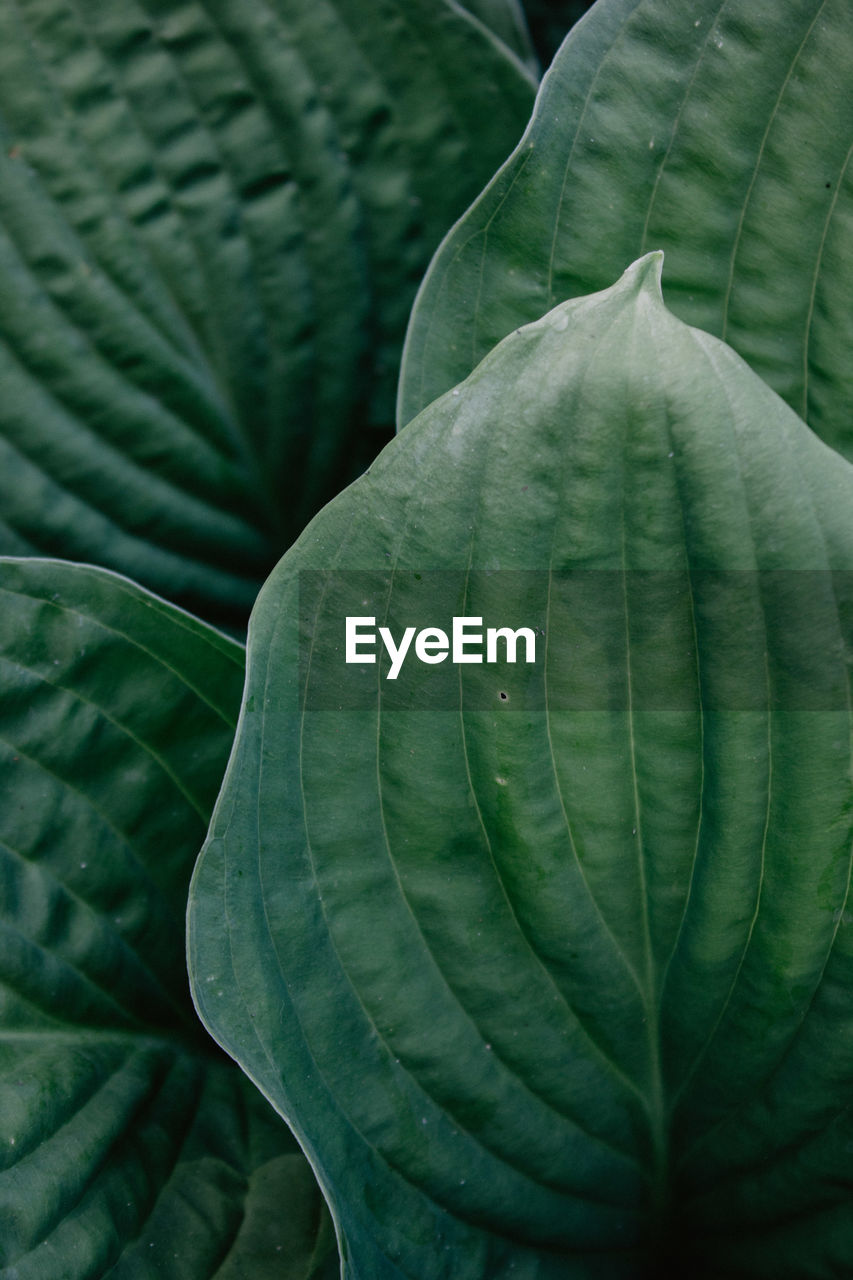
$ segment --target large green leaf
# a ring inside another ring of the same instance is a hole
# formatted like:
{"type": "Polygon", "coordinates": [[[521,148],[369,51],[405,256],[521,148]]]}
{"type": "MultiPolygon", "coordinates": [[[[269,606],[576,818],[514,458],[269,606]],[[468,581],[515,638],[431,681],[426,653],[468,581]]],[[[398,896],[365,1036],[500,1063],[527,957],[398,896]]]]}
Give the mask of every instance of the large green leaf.
{"type": "Polygon", "coordinates": [[[280,1120],[240,1073],[220,1056],[197,1023],[189,998],[183,957],[186,887],[230,747],[243,676],[242,648],[126,580],[105,572],[52,561],[4,560],[0,562],[0,1218],[0,1272],[10,1280],[140,1280],[153,1276],[181,1280],[308,1280],[330,1250],[330,1231],[312,1172],[280,1120]]]}
{"type": "Polygon", "coordinates": [[[105,564],[219,621],[243,621],[263,577],[315,509],[366,461],[390,432],[399,350],[413,293],[437,242],[517,141],[533,103],[532,79],[501,41],[447,0],[107,0],[23,0],[0,7],[0,550],[14,554],[33,551],[105,564]]]}
{"type": "Polygon", "coordinates": [[[796,0],[782,5],[756,0],[600,0],[568,37],[543,83],[531,125],[515,153],[445,242],[434,261],[415,308],[407,342],[399,405],[401,424],[463,377],[494,344],[518,325],[534,319],[560,300],[603,288],[632,258],[661,247],[668,257],[664,297],[681,319],[724,338],[828,443],[853,457],[853,235],[853,99],[847,89],[853,75],[853,8],[843,0],[796,0]]]}
{"type": "Polygon", "coordinates": [[[662,305],[653,254],[604,293],[563,305],[498,346],[464,384],[426,410],[306,531],[263,588],[250,628],[247,686],[235,748],[190,893],[190,963],[195,998],[207,1025],[296,1128],[331,1198],[354,1278],[596,1280],[645,1276],[829,1278],[853,1268],[850,1095],[853,1084],[853,933],[848,905],[853,797],[847,654],[852,622],[853,474],[722,342],[682,325],[662,305]],[[398,694],[387,664],[344,664],[345,617],[372,616],[398,639],[404,623],[444,621],[444,613],[538,626],[541,650],[534,666],[418,666],[398,694]]]}

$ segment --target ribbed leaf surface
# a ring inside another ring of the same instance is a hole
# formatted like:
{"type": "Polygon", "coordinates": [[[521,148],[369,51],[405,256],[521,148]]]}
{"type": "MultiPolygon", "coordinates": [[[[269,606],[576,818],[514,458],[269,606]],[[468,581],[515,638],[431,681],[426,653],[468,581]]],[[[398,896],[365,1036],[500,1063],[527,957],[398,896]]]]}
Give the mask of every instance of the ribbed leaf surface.
{"type": "Polygon", "coordinates": [[[450,3],[334,0],[109,0],[21,0],[0,12],[0,550],[105,563],[216,620],[242,621],[267,571],[317,506],[369,459],[391,423],[398,352],[413,292],[438,240],[516,142],[533,102],[530,76],[501,42],[450,3]]]}
{"type": "Polygon", "coordinates": [[[183,954],[185,889],[230,746],[244,669],[242,648],[127,581],[106,572],[56,562],[0,560],[0,1209],[0,1272],[11,1280],[144,1280],[307,1279],[319,1267],[331,1245],[312,1171],[284,1126],[241,1074],[217,1054],[196,1022],[187,989],[183,954]]]}
{"type": "Polygon", "coordinates": [[[853,473],[722,343],[677,321],[662,305],[653,254],[604,293],[566,304],[501,343],[464,384],[426,410],[357,482],[318,516],[264,587],[250,626],[248,683],[235,749],[190,894],[190,958],[196,1002],[213,1032],[296,1127],[326,1185],[349,1247],[349,1277],[574,1280],[660,1276],[828,1278],[853,1266],[850,1184],[853,940],[848,902],[853,805],[848,675],[853,557],[853,473]],[[404,621],[434,623],[444,581],[453,615],[529,623],[543,647],[535,665],[419,664],[401,693],[386,661],[344,664],[345,617],[371,616],[399,639],[404,621]],[[447,681],[429,701],[431,672],[447,681]]]}
{"type": "Polygon", "coordinates": [[[853,100],[847,88],[853,75],[853,11],[844,0],[798,0],[779,6],[760,0],[600,0],[568,37],[544,81],[530,127],[516,152],[442,246],[415,307],[408,338],[399,403],[400,425],[467,374],[500,338],[561,300],[605,287],[633,257],[661,247],[667,254],[665,297],[676,315],[723,338],[832,446],[853,457],[853,383],[851,379],[853,219],[853,100]]]}

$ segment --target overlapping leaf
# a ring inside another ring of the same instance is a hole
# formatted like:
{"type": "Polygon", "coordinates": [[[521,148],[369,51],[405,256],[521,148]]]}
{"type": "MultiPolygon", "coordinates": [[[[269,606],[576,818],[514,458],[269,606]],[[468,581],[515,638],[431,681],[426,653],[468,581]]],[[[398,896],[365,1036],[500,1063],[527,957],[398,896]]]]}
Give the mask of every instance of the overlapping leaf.
{"type": "Polygon", "coordinates": [[[390,426],[399,347],[414,289],[438,240],[515,143],[532,105],[532,80],[502,42],[448,0],[386,4],[353,0],[144,0],[116,3],[23,0],[0,11],[0,550],[105,563],[216,620],[242,621],[267,570],[313,511],[370,457],[390,426]]]}
{"type": "Polygon", "coordinates": [[[442,246],[416,305],[407,343],[399,407],[400,425],[469,372],[500,338],[564,299],[604,287],[638,254],[661,247],[667,253],[666,300],[678,317],[725,339],[830,445],[853,457],[853,385],[849,355],[852,341],[853,102],[847,88],[853,73],[853,12],[843,0],[798,0],[780,7],[756,0],[599,0],[562,46],[541,89],[531,126],[516,152],[442,246]]]}
{"type": "Polygon", "coordinates": [[[222,1059],[199,1027],[187,991],[183,951],[186,886],[229,750],[242,681],[242,647],[115,575],[56,561],[0,561],[0,876],[0,1271],[13,1280],[169,1277],[174,1280],[308,1279],[324,1265],[336,1270],[330,1227],[310,1168],[281,1122],[232,1064],[222,1059]]]}
{"type": "Polygon", "coordinates": [[[653,254],[606,292],[563,305],[504,341],[462,385],[430,407],[380,455],[372,470],[317,516],[264,588],[250,626],[248,682],[235,750],[190,894],[190,958],[196,1003],[214,1034],[295,1126],[323,1178],[345,1237],[351,1278],[596,1280],[667,1274],[801,1279],[843,1274],[853,1263],[849,1096],[853,1080],[850,715],[846,657],[852,623],[853,475],[724,343],[678,322],[662,305],[653,254]],[[497,623],[527,621],[543,647],[534,666],[410,662],[411,679],[390,682],[388,657],[345,663],[345,617],[361,617],[369,656],[382,623],[398,641],[405,622],[440,625],[443,584],[445,612],[497,623]]]}
{"type": "Polygon", "coordinates": [[[534,75],[538,76],[538,65],[527,28],[525,12],[519,0],[466,0],[463,7],[482,22],[502,40],[523,62],[534,75]]]}

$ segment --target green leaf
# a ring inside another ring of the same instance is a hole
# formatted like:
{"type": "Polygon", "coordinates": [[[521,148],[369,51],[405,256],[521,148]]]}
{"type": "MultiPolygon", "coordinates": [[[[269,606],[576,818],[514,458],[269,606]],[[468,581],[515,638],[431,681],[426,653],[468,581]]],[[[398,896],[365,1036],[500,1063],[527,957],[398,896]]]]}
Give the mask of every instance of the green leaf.
{"type": "Polygon", "coordinates": [[[0,551],[35,552],[105,564],[218,621],[241,624],[266,573],[312,513],[368,460],[391,430],[399,350],[413,294],[437,242],[517,141],[533,102],[532,78],[502,43],[449,0],[246,0],[237,7],[222,0],[23,0],[0,11],[0,381],[0,551]]]}
{"type": "Polygon", "coordinates": [[[434,261],[413,313],[404,362],[398,414],[400,425],[466,375],[499,339],[564,299],[605,287],[629,261],[657,247],[666,251],[665,300],[680,318],[725,339],[829,444],[853,457],[853,377],[849,355],[853,340],[850,229],[853,212],[853,118],[847,86],[853,73],[853,10],[842,0],[803,0],[777,7],[762,1],[600,0],[567,38],[542,86],[530,127],[518,149],[444,243],[434,261]]]}
{"type": "Polygon", "coordinates": [[[189,952],[194,995],[206,1025],[292,1123],[315,1164],[346,1242],[349,1278],[633,1280],[640,1275],[830,1277],[853,1267],[850,1183],[853,939],[849,898],[853,804],[847,646],[853,623],[853,475],[724,343],[680,323],[663,307],[653,254],[606,292],[565,304],[500,344],[465,383],[427,409],[356,482],[315,519],[263,588],[250,627],[247,686],[234,752],[190,893],[189,952]],[[456,615],[542,623],[536,666],[423,665],[399,695],[386,662],[344,664],[345,617],[371,615],[397,638],[405,622],[435,623],[440,604],[456,615]],[[430,701],[431,671],[446,679],[430,701]]]}
{"type": "Polygon", "coordinates": [[[525,13],[519,0],[466,0],[462,7],[479,20],[499,37],[521,60],[531,73],[538,78],[538,64],[528,31],[525,13]]]}
{"type": "Polygon", "coordinates": [[[312,1172],[284,1126],[234,1066],[223,1059],[199,1027],[190,1001],[184,966],[184,918],[187,884],[229,751],[242,684],[243,648],[130,582],[104,571],[52,561],[0,560],[0,1107],[0,1271],[11,1280],[168,1277],[172,1280],[304,1280],[318,1272],[330,1247],[330,1230],[312,1172]]]}

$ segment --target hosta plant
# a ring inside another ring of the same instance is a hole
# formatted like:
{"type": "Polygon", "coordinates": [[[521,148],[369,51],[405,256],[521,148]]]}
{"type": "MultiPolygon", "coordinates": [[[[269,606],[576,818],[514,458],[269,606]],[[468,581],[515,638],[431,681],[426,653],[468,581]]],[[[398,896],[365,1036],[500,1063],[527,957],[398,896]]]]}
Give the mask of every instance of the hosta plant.
{"type": "Polygon", "coordinates": [[[262,579],[314,510],[370,458],[391,429],[397,358],[412,297],[435,245],[518,139],[533,101],[532,76],[517,54],[455,2],[425,0],[275,0],[155,0],[138,4],[115,0],[5,0],[0,7],[0,372],[0,552],[87,559],[120,571],[216,621],[242,625],[262,579]]]}
{"type": "Polygon", "coordinates": [[[533,104],[534,61],[517,1],[252,0],[237,12],[216,0],[147,0],[141,5],[0,0],[0,276],[0,528],[2,781],[0,1271],[9,1280],[330,1280],[648,1280],[673,1273],[715,1280],[830,1280],[853,1270],[851,970],[853,487],[849,376],[853,26],[841,0],[598,0],[561,46],[533,104]],[[413,306],[397,390],[398,435],[387,445],[404,326],[417,283],[445,231],[413,306]],[[38,551],[107,566],[19,558],[38,551]]]}
{"type": "Polygon", "coordinates": [[[606,287],[639,255],[657,248],[666,252],[664,295],[677,316],[726,340],[834,448],[853,456],[850,277],[853,206],[853,105],[843,89],[853,71],[853,12],[843,0],[792,0],[785,4],[657,0],[604,0],[573,29],[544,79],[530,125],[514,153],[446,240],[430,267],[410,324],[398,406],[401,424],[464,376],[504,335],[565,299],[606,287]]]}
{"type": "Polygon", "coordinates": [[[314,520],[262,589],[250,629],[247,684],[234,752],[190,895],[189,957],[197,1006],[214,1034],[295,1128],[329,1197],[353,1277],[632,1277],[661,1274],[791,1276],[840,1274],[851,1252],[848,1095],[853,1079],[853,913],[848,909],[853,808],[847,651],[853,619],[853,472],[722,342],[673,318],[661,302],[658,253],[637,262],[610,291],[565,304],[501,342],[465,382],[427,408],[361,478],[314,520]],[[344,617],[380,618],[395,637],[416,620],[433,625],[442,602],[448,614],[536,623],[543,651],[535,668],[462,664],[434,694],[418,673],[404,690],[388,684],[389,663],[364,664],[371,700],[341,659],[344,617]]]}
{"type": "Polygon", "coordinates": [[[2,917],[0,921],[0,1220],[0,1273],[11,1280],[98,1276],[292,1280],[332,1274],[333,1234],[314,1180],[298,1148],[260,1096],[202,1032],[192,1008],[183,969],[183,918],[189,874],[210,813],[233,734],[244,665],[243,647],[115,574],[60,562],[0,559],[0,699],[2,917]]]}

